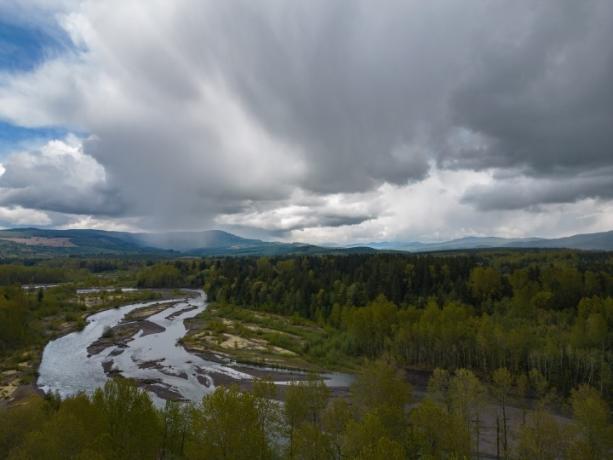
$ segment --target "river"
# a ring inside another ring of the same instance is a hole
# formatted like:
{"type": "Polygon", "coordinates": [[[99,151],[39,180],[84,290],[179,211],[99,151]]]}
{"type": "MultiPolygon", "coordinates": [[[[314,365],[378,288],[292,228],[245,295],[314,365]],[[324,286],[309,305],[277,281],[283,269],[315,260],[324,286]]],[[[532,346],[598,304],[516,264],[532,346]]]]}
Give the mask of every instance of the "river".
{"type": "MultiPolygon", "coordinates": [[[[179,298],[164,302],[169,304],[168,308],[147,319],[164,330],[147,335],[140,329],[124,347],[113,345],[96,354],[89,354],[86,348],[101,337],[106,328],[111,328],[121,322],[125,315],[136,309],[159,303],[159,301],[132,304],[99,312],[90,316],[84,329],[61,337],[48,343],[44,350],[39,371],[38,386],[45,392],[56,392],[64,398],[81,392],[92,393],[95,389],[103,386],[109,377],[105,369],[140,382],[142,387],[148,390],[157,406],[162,406],[165,399],[175,399],[198,402],[208,393],[213,392],[217,381],[248,381],[254,378],[247,366],[239,366],[235,363],[211,361],[188,351],[177,342],[187,333],[183,320],[196,316],[206,308],[206,295],[199,290],[197,296],[190,298],[179,298]]],[[[331,373],[323,375],[325,383],[334,387],[346,387],[351,381],[351,376],[339,373],[331,373]]]]}

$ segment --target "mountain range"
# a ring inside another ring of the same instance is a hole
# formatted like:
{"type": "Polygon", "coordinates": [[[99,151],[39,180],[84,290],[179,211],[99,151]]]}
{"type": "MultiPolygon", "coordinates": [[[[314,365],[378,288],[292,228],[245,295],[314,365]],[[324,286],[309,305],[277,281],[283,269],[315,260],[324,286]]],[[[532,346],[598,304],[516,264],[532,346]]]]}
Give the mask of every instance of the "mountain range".
{"type": "Polygon", "coordinates": [[[470,249],[501,248],[562,248],[584,250],[603,250],[608,251],[613,250],[613,231],[599,233],[581,234],[566,237],[549,239],[543,238],[519,238],[515,239],[494,237],[477,237],[473,236],[433,243],[411,242],[386,242],[370,243],[365,246],[381,250],[391,250],[413,252],[423,252],[470,249]]]}
{"type": "Polygon", "coordinates": [[[84,256],[103,255],[193,256],[250,255],[270,255],[361,252],[374,251],[374,249],[362,247],[340,248],[331,248],[299,243],[283,243],[244,238],[219,230],[210,230],[195,232],[137,233],[84,229],[59,230],[31,228],[0,229],[0,258],[13,257],[48,257],[60,255],[80,255],[84,256]]]}
{"type": "Polygon", "coordinates": [[[0,230],[0,258],[15,257],[49,257],[59,255],[80,255],[84,256],[103,255],[195,256],[309,254],[387,251],[422,252],[495,248],[564,248],[586,250],[613,250],[613,231],[598,233],[575,235],[557,239],[534,238],[511,239],[492,237],[468,237],[447,241],[431,243],[415,242],[375,242],[364,245],[335,246],[331,247],[308,244],[275,242],[244,238],[224,231],[214,230],[195,232],[137,233],[85,229],[59,230],[29,228],[0,230]]]}

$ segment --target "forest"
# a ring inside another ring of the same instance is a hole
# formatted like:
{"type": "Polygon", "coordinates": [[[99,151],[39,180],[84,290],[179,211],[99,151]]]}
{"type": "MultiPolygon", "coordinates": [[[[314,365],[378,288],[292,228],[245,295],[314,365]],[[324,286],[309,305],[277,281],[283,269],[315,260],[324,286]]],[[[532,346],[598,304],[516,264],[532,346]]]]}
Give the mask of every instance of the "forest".
{"type": "Polygon", "coordinates": [[[357,377],[347,396],[333,396],[315,375],[281,390],[268,381],[257,382],[250,391],[220,386],[197,405],[170,403],[158,410],[146,394],[124,379],[115,379],[91,396],[81,395],[61,401],[55,396],[37,396],[0,411],[0,458],[22,459],[37,458],[176,458],[417,459],[478,458],[483,449],[480,443],[489,442],[496,458],[577,459],[612,459],[611,403],[613,396],[613,254],[562,250],[491,250],[414,255],[391,253],[311,256],[198,258],[174,260],[68,259],[0,266],[0,355],[7,355],[47,340],[40,330],[49,316],[82,322],[83,306],[70,301],[76,285],[92,284],[152,288],[203,287],[212,305],[307,319],[320,325],[324,332],[301,351],[326,367],[350,362],[357,377]],[[408,377],[414,371],[428,376],[426,388],[411,388],[408,377]],[[56,288],[25,291],[18,285],[32,283],[61,283],[56,288]],[[495,407],[495,419],[483,421],[485,405],[495,407]]]}
{"type": "MultiPolygon", "coordinates": [[[[479,415],[486,396],[486,388],[470,370],[460,369],[451,374],[441,369],[435,371],[430,380],[426,396],[418,403],[414,402],[411,387],[396,368],[381,360],[366,365],[352,386],[349,397],[331,398],[329,389],[315,377],[291,384],[286,389],[282,406],[274,400],[277,390],[274,384],[264,381],[256,382],[250,392],[239,391],[237,387],[219,387],[195,405],[168,402],[162,410],[156,409],[148,395],[125,379],[111,380],[91,396],[83,394],[63,400],[52,396],[45,398],[35,397],[26,404],[15,406],[0,418],[0,456],[9,459],[107,459],[122,460],[145,459],[318,459],[356,459],[369,460],[479,458],[479,415]]],[[[610,458],[612,426],[609,422],[609,408],[596,390],[586,385],[574,389],[570,398],[574,421],[565,424],[545,409],[545,400],[540,400],[528,411],[513,443],[508,435],[505,415],[511,396],[509,371],[501,369],[494,372],[494,394],[502,417],[496,440],[498,458],[595,460],[610,458]]]]}
{"type": "Polygon", "coordinates": [[[276,259],[225,259],[204,261],[203,277],[207,294],[212,301],[315,319],[335,331],[331,343],[322,345],[321,354],[341,352],[373,359],[383,356],[391,357],[401,366],[431,369],[439,367],[452,370],[464,367],[487,376],[496,368],[506,367],[519,379],[536,369],[565,397],[578,384],[591,384],[608,399],[612,397],[613,373],[613,257],[606,253],[583,253],[568,251],[490,251],[465,254],[427,255],[400,255],[396,254],[308,257],[276,259]]]}

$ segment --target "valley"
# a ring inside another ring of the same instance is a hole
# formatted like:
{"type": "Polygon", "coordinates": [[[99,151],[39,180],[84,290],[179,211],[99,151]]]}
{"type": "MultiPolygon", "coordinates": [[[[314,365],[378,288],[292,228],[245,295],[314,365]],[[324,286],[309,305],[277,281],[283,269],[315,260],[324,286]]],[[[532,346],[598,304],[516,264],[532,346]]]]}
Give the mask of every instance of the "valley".
{"type": "MultiPolygon", "coordinates": [[[[327,449],[339,449],[352,459],[361,442],[386,443],[385,452],[425,448],[442,455],[457,453],[483,458],[533,454],[547,439],[569,452],[585,452],[583,430],[593,425],[596,449],[608,449],[610,388],[611,254],[562,250],[524,251],[498,249],[460,253],[406,254],[359,254],[270,257],[162,259],[120,258],[43,258],[32,263],[0,265],[0,320],[2,395],[0,410],[8,424],[57,439],[74,429],[71,420],[77,420],[92,433],[79,435],[84,446],[95,445],[98,452],[115,447],[99,440],[112,438],[117,417],[107,415],[121,401],[128,432],[137,433],[136,425],[149,428],[152,438],[140,434],[135,452],[173,452],[181,458],[193,458],[194,449],[214,449],[199,437],[222,429],[231,437],[237,428],[232,420],[253,412],[252,428],[265,436],[270,455],[287,455],[288,446],[300,453],[317,441],[326,448],[322,458],[334,458],[327,449]],[[215,414],[207,428],[198,424],[207,414],[215,414]],[[170,439],[161,435],[182,426],[170,439]],[[362,431],[375,429],[372,441],[362,431]],[[446,431],[437,427],[445,419],[446,431]],[[184,446],[174,443],[185,436],[184,446]]],[[[0,450],[32,449],[39,441],[0,422],[0,450]]]]}

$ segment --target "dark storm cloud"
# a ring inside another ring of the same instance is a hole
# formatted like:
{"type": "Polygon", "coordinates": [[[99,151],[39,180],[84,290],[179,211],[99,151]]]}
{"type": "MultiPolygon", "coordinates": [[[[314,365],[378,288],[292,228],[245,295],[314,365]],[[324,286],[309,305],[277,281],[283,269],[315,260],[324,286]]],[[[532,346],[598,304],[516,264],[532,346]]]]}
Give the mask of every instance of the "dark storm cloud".
{"type": "Polygon", "coordinates": [[[287,225],[282,229],[283,233],[287,233],[297,229],[319,227],[336,227],[357,225],[366,221],[372,218],[372,216],[366,215],[351,215],[329,214],[323,214],[313,213],[307,216],[304,216],[293,224],[287,225]]]}
{"type": "MultiPolygon", "coordinates": [[[[439,40],[430,35],[429,28],[441,31],[445,27],[440,7],[404,2],[386,2],[375,5],[365,1],[338,2],[312,1],[289,5],[275,2],[255,7],[249,2],[226,3],[204,18],[211,36],[207,37],[214,63],[250,110],[276,135],[302,147],[309,169],[302,185],[310,190],[320,192],[348,192],[368,189],[384,181],[399,184],[424,178],[428,170],[429,137],[442,120],[444,101],[440,99],[455,84],[446,73],[447,65],[456,68],[465,53],[454,49],[456,38],[465,41],[471,37],[457,37],[467,31],[464,24],[450,31],[447,38],[439,40]],[[231,40],[219,40],[229,29],[233,31],[231,40]]],[[[446,4],[449,14],[461,18],[467,15],[458,5],[446,4]]]]}
{"type": "MultiPolygon", "coordinates": [[[[370,192],[386,184],[424,183],[433,169],[498,169],[491,185],[471,188],[462,199],[481,210],[516,209],[547,203],[573,202],[588,197],[611,198],[613,137],[613,3],[607,0],[522,1],[452,0],[423,1],[321,0],[297,1],[265,0],[148,2],[132,0],[60,1],[54,17],[47,1],[26,1],[37,17],[57,18],[75,46],[63,57],[55,57],[28,74],[0,74],[0,117],[23,126],[62,125],[96,136],[82,147],[84,155],[104,170],[104,184],[92,179],[76,195],[65,180],[54,187],[12,180],[24,166],[7,161],[1,203],[38,209],[140,218],[148,227],[201,228],[222,220],[229,225],[265,226],[267,218],[283,217],[283,223],[268,226],[271,230],[360,224],[385,213],[385,209],[342,211],[342,203],[331,212],[324,200],[333,195],[370,192]],[[323,204],[290,205],[297,191],[323,204]],[[503,179],[504,171],[522,171],[518,179],[503,179]]],[[[53,164],[59,172],[69,169],[53,164]]]]}
{"type": "MultiPolygon", "coordinates": [[[[443,166],[477,169],[524,166],[527,174],[568,174],[612,164],[613,148],[613,4],[606,1],[567,2],[430,2],[383,2],[376,8],[369,2],[311,2],[292,7],[272,3],[255,8],[239,2],[216,8],[205,19],[211,27],[210,50],[213,61],[250,109],[276,135],[302,146],[308,156],[309,173],[302,185],[315,192],[362,191],[383,181],[400,184],[426,177],[429,160],[436,160],[443,166]],[[457,129],[465,130],[480,141],[457,149],[457,129]],[[230,40],[219,40],[226,29],[234,31],[230,40]]],[[[596,182],[593,187],[585,186],[575,197],[567,193],[559,201],[573,201],[589,189],[598,194],[602,187],[596,182]]]]}
{"type": "Polygon", "coordinates": [[[488,148],[468,153],[467,158],[450,158],[457,166],[482,167],[503,167],[524,165],[539,173],[548,173],[554,176],[563,170],[578,171],[610,165],[613,161],[613,53],[613,3],[605,1],[537,2],[532,9],[526,9],[528,26],[511,29],[513,34],[485,45],[474,65],[470,80],[455,92],[451,101],[455,123],[483,136],[487,140],[488,148]]]}
{"type": "Polygon", "coordinates": [[[613,198],[613,168],[609,168],[598,173],[582,174],[575,176],[564,176],[552,178],[538,178],[521,177],[505,180],[498,180],[489,185],[474,186],[468,189],[463,198],[463,202],[475,205],[478,209],[486,211],[495,210],[509,210],[530,208],[541,204],[564,203],[574,202],[582,199],[594,197],[609,199],[613,198]]]}

